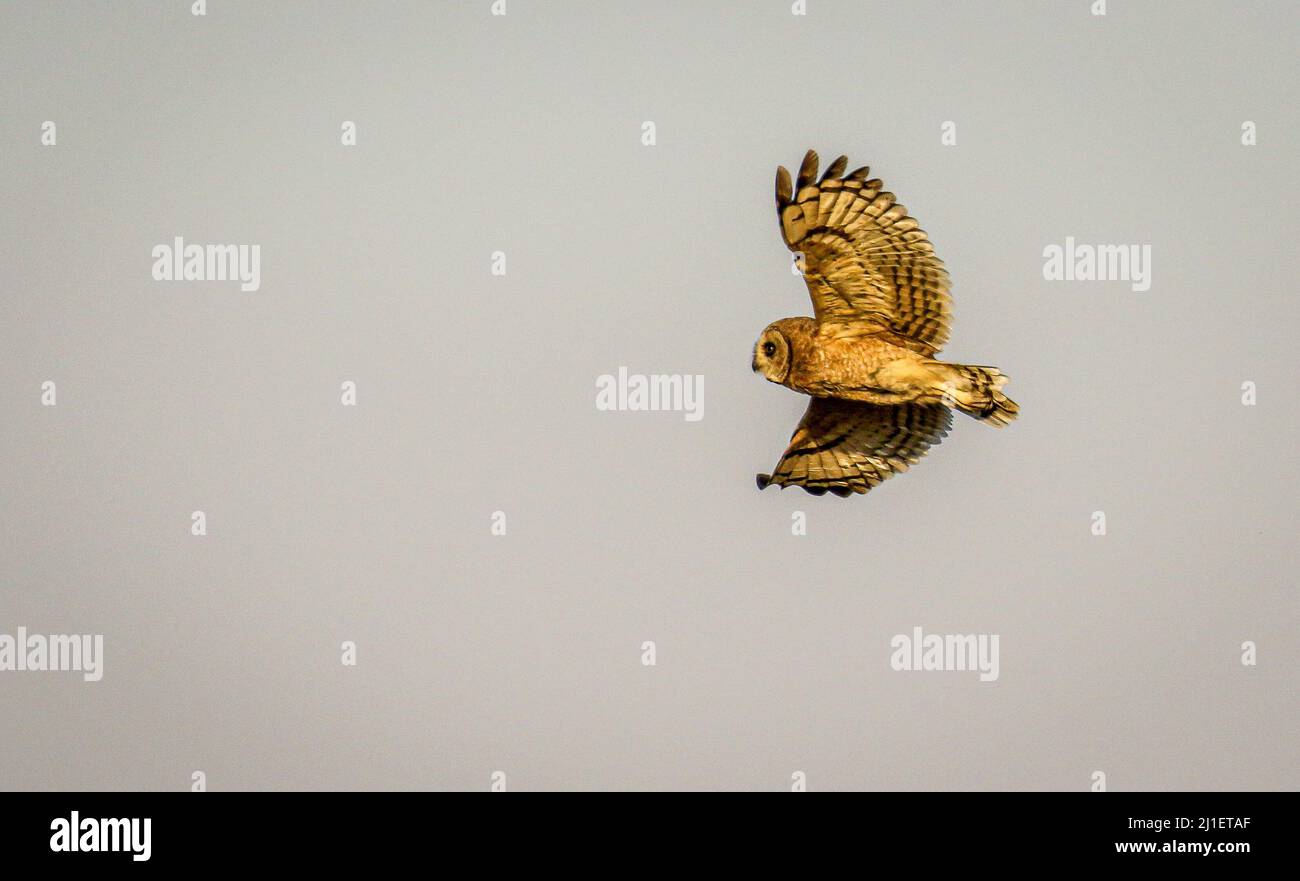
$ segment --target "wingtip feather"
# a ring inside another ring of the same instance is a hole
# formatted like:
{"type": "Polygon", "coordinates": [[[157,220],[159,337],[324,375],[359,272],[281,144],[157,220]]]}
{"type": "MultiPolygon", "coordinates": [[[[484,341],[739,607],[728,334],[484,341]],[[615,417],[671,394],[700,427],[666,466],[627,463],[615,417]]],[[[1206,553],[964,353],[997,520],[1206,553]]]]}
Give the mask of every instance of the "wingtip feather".
{"type": "Polygon", "coordinates": [[[815,150],[810,149],[807,152],[801,164],[797,180],[799,189],[811,184],[816,180],[819,161],[819,156],[815,150]]]}
{"type": "Polygon", "coordinates": [[[822,182],[840,178],[847,167],[847,156],[841,155],[826,169],[821,179],[822,182]]]}
{"type": "Polygon", "coordinates": [[[783,166],[778,166],[775,187],[776,199],[778,207],[783,207],[791,202],[793,194],[793,187],[790,172],[783,166]]]}

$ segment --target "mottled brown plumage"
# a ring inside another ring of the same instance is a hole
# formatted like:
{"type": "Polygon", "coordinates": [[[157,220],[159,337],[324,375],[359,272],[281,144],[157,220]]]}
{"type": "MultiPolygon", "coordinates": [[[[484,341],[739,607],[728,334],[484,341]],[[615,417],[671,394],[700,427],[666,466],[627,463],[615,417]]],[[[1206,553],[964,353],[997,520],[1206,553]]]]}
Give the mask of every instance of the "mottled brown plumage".
{"type": "Polygon", "coordinates": [[[876,178],[868,180],[866,166],[844,175],[848,160],[841,155],[818,181],[818,155],[809,150],[794,183],[785,167],[778,168],[776,182],[777,210],[784,242],[797,256],[814,308],[814,318],[786,318],[767,326],[754,347],[753,369],[771,381],[814,397],[773,474],[757,476],[759,487],[797,485],[812,493],[860,494],[912,464],[945,435],[951,424],[950,405],[999,427],[1017,416],[1018,406],[1000,392],[1007,378],[994,368],[952,364],[933,358],[949,337],[951,317],[950,279],[926,234],[876,178]]]}

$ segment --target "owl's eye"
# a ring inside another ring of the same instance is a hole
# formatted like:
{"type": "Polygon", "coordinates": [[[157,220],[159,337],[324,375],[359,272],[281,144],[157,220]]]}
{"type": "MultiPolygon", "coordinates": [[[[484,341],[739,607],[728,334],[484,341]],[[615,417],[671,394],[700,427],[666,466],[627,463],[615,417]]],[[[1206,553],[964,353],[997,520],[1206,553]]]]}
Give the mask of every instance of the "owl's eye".
{"type": "Polygon", "coordinates": [[[774,356],[776,349],[775,343],[768,342],[763,345],[763,352],[768,357],[774,356]]]}

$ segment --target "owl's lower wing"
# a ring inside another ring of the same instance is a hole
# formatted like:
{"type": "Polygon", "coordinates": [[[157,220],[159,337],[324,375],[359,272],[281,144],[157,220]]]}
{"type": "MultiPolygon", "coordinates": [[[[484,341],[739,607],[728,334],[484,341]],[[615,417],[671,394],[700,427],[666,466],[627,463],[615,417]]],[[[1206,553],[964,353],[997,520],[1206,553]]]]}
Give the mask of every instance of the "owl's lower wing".
{"type": "Polygon", "coordinates": [[[759,474],[756,479],[760,490],[770,485],[802,487],[811,494],[821,495],[828,491],[843,497],[855,492],[864,493],[895,474],[906,470],[946,435],[952,421],[951,410],[941,405],[910,404],[887,406],[824,398],[813,398],[788,447],[771,475],[759,474]]]}

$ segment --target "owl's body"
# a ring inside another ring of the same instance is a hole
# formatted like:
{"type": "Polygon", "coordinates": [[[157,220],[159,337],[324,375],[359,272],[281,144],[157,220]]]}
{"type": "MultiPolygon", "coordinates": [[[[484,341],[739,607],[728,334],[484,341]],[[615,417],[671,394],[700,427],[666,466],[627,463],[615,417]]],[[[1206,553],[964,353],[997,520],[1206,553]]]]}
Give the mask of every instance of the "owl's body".
{"type": "Polygon", "coordinates": [[[926,365],[924,357],[874,336],[839,335],[832,328],[820,327],[811,318],[790,318],[774,323],[786,336],[791,348],[791,368],[780,383],[793,390],[817,397],[832,397],[885,405],[911,402],[923,398],[927,389],[940,379],[926,365]]]}
{"type": "Polygon", "coordinates": [[[818,182],[816,152],[809,151],[798,174],[797,191],[784,167],[777,170],[777,206],[786,245],[798,254],[816,316],[782,319],[766,327],[754,348],[753,369],[773,382],[814,397],[773,475],[759,474],[758,485],[798,485],[812,493],[861,494],[914,462],[945,435],[951,423],[950,406],[997,426],[1009,424],[1019,412],[1016,404],[1001,393],[1007,379],[995,368],[946,363],[933,357],[948,338],[951,309],[948,275],[925,234],[878,180],[867,180],[865,167],[844,176],[846,157],[837,159],[818,182]]]}
{"type": "Polygon", "coordinates": [[[974,416],[1008,423],[1015,413],[995,404],[1005,380],[995,368],[951,364],[926,357],[877,333],[855,333],[851,326],[819,325],[813,318],[784,318],[768,327],[785,336],[790,348],[790,368],[780,380],[769,378],[793,390],[815,397],[835,398],[881,405],[916,403],[954,406],[974,416]]]}

